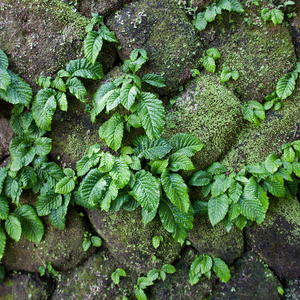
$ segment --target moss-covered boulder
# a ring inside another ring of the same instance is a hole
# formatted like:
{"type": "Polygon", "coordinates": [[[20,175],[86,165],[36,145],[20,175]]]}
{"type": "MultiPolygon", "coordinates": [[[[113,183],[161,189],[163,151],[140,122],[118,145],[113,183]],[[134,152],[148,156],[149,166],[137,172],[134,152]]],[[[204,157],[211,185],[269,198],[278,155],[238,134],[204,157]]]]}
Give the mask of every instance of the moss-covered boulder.
{"type": "Polygon", "coordinates": [[[166,130],[165,128],[164,135],[169,138],[174,134],[179,133],[189,133],[200,139],[204,144],[203,149],[194,156],[193,160],[196,169],[202,169],[214,162],[227,150],[234,141],[242,126],[243,122],[241,108],[241,104],[238,98],[221,83],[218,76],[210,74],[202,74],[186,84],[185,90],[177,97],[173,99],[175,103],[167,115],[166,130]]]}
{"type": "Polygon", "coordinates": [[[150,295],[148,298],[152,300],[156,299],[165,300],[174,299],[178,300],[195,299],[199,300],[203,299],[210,294],[215,284],[215,279],[213,278],[209,280],[204,276],[196,285],[191,286],[189,282],[189,274],[190,266],[194,259],[196,254],[194,249],[190,247],[184,250],[179,261],[175,264],[176,272],[173,274],[168,274],[165,281],[158,281],[150,290],[150,295]]]}
{"type": "MultiPolygon", "coordinates": [[[[12,2],[8,0],[1,1],[0,20],[0,49],[6,52],[9,58],[11,68],[33,86],[37,87],[33,80],[41,75],[49,76],[65,67],[66,63],[72,60],[83,56],[82,42],[85,36],[85,30],[88,20],[75,11],[68,5],[60,0],[56,0],[46,1],[24,0],[12,2]]],[[[109,47],[105,57],[101,60],[104,64],[106,69],[111,68],[115,58],[115,53],[112,47],[109,47]]]]}
{"type": "Polygon", "coordinates": [[[45,234],[41,242],[37,245],[22,237],[18,243],[8,237],[4,256],[1,260],[7,271],[15,270],[19,270],[31,272],[37,272],[40,266],[41,266],[45,263],[51,262],[55,270],[64,271],[74,268],[76,265],[84,260],[96,250],[92,246],[87,252],[83,251],[82,245],[84,234],[89,228],[85,221],[74,209],[70,208],[67,217],[65,230],[60,230],[53,226],[48,217],[43,218],[45,229],[45,234]]]}
{"type": "Polygon", "coordinates": [[[194,218],[194,227],[188,234],[188,239],[197,250],[202,254],[213,255],[222,259],[227,263],[231,264],[234,260],[242,255],[244,250],[244,239],[243,232],[234,225],[228,234],[223,223],[220,223],[213,227],[209,221],[207,216],[200,216],[194,218]]]}
{"type": "Polygon", "coordinates": [[[141,215],[141,210],[139,209],[132,212],[121,210],[118,212],[109,212],[90,210],[88,213],[89,219],[97,233],[105,240],[108,248],[114,257],[120,262],[139,273],[144,273],[165,263],[171,264],[178,256],[181,250],[181,245],[172,238],[171,234],[167,233],[162,227],[159,221],[155,219],[151,222],[144,226],[141,215]],[[152,244],[152,238],[156,235],[163,235],[163,241],[157,249],[154,248],[152,244]]]}
{"type": "Polygon", "coordinates": [[[284,105],[282,109],[278,111],[271,110],[267,113],[266,118],[258,127],[252,126],[248,123],[248,125],[241,133],[238,140],[231,148],[225,156],[222,162],[229,170],[239,170],[244,165],[261,162],[264,161],[267,156],[273,153],[281,154],[281,148],[282,144],[287,143],[300,138],[300,133],[298,129],[298,125],[300,121],[300,104],[299,100],[300,92],[298,87],[293,95],[283,101],[284,105]]]}
{"type": "Polygon", "coordinates": [[[284,292],[284,296],[286,300],[293,300],[300,299],[300,279],[296,279],[294,280],[289,280],[286,285],[284,292]]]}
{"type": "MultiPolygon", "coordinates": [[[[150,1],[146,0],[142,0],[130,4],[114,15],[109,17],[107,23],[111,30],[115,32],[117,38],[120,42],[119,54],[122,60],[128,59],[131,51],[136,48],[142,48],[146,50],[149,58],[148,67],[148,71],[154,73],[163,73],[168,87],[164,92],[173,91],[177,90],[191,76],[191,70],[199,65],[198,60],[203,50],[201,42],[197,38],[194,28],[182,9],[177,6],[176,1],[166,0],[156,0],[150,1]]],[[[162,92],[161,88],[158,92],[162,92]]]]}
{"type": "Polygon", "coordinates": [[[247,244],[253,251],[257,253],[262,260],[268,264],[275,274],[282,278],[289,279],[295,279],[300,276],[300,202],[296,199],[281,198],[272,200],[264,222],[260,226],[254,225],[246,229],[247,244]]]}
{"type": "Polygon", "coordinates": [[[26,300],[30,299],[35,300],[44,300],[49,299],[54,289],[35,274],[10,274],[0,286],[0,300],[9,300],[11,299],[26,300]]]}
{"type": "Polygon", "coordinates": [[[288,30],[284,24],[275,26],[271,21],[264,23],[261,18],[261,6],[257,6],[248,1],[243,1],[245,11],[243,14],[233,13],[230,14],[224,10],[222,12],[222,18],[208,24],[205,30],[198,33],[206,48],[216,47],[221,52],[221,59],[217,61],[219,71],[226,67],[239,72],[239,78],[235,81],[231,79],[228,84],[241,98],[243,101],[256,100],[261,102],[265,96],[271,93],[275,89],[277,81],[288,71],[294,67],[296,59],[295,52],[291,37],[288,30]]]}
{"type": "Polygon", "coordinates": [[[120,300],[125,299],[122,297],[127,297],[132,300],[133,286],[136,282],[136,275],[126,269],[125,270],[127,277],[120,277],[120,282],[118,286],[114,284],[111,278],[112,273],[118,268],[125,268],[120,263],[116,262],[112,256],[107,252],[101,251],[89,258],[84,264],[69,272],[62,275],[62,279],[58,283],[57,287],[51,299],[53,300],[70,299],[109,299],[107,300],[113,299],[120,300]]]}
{"type": "Polygon", "coordinates": [[[281,299],[281,297],[277,290],[278,287],[282,287],[280,282],[268,267],[256,257],[248,254],[247,256],[237,261],[234,265],[234,270],[231,275],[232,275],[231,279],[225,284],[219,284],[216,289],[212,297],[209,297],[209,300],[247,300],[251,299],[260,300],[274,300],[281,299]]]}

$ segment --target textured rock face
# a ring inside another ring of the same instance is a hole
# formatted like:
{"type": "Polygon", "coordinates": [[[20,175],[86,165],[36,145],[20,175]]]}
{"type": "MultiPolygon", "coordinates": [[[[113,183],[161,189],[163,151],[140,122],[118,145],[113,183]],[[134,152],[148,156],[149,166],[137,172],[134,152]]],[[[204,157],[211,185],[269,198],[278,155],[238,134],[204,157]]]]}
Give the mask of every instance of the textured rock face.
{"type": "Polygon", "coordinates": [[[135,275],[126,270],[127,277],[121,277],[120,284],[116,287],[111,278],[111,274],[118,268],[122,267],[120,263],[114,262],[114,260],[108,252],[101,251],[92,256],[82,265],[74,270],[63,275],[52,297],[53,300],[70,299],[113,299],[120,300],[127,296],[130,300],[133,293],[133,285],[137,275],[135,275]]]}
{"type": "Polygon", "coordinates": [[[234,260],[242,255],[244,250],[244,239],[243,234],[241,230],[234,226],[228,234],[223,223],[218,224],[213,227],[206,216],[202,216],[194,218],[194,227],[188,234],[188,239],[192,244],[200,253],[209,255],[213,255],[222,259],[227,263],[231,264],[234,260]]]}
{"type": "Polygon", "coordinates": [[[179,132],[189,133],[200,139],[204,145],[203,149],[194,156],[193,160],[196,169],[203,169],[217,160],[228,148],[235,139],[242,125],[242,118],[241,105],[239,100],[234,94],[221,84],[220,80],[216,75],[202,74],[198,77],[190,82],[186,85],[186,90],[180,94],[177,98],[173,99],[175,103],[172,107],[167,116],[167,126],[164,133],[165,136],[169,137],[179,132]]]}
{"type": "MultiPolygon", "coordinates": [[[[122,60],[128,59],[131,51],[135,48],[143,48],[147,51],[149,59],[148,71],[155,73],[164,73],[164,77],[169,90],[173,91],[177,90],[186,80],[190,78],[191,70],[199,65],[198,60],[203,50],[201,42],[197,38],[194,28],[183,11],[179,9],[174,2],[167,0],[157,0],[151,1],[144,0],[130,4],[108,19],[108,25],[115,33],[122,49],[118,50],[122,60]]],[[[169,92],[166,88],[164,92],[169,92]]]]}
{"type": "Polygon", "coordinates": [[[195,285],[191,286],[189,283],[189,273],[190,265],[195,258],[195,251],[190,247],[183,251],[180,261],[175,265],[176,273],[168,275],[165,281],[160,281],[152,287],[150,292],[151,296],[148,298],[152,300],[157,299],[163,300],[174,299],[178,300],[193,299],[201,300],[206,298],[212,290],[215,284],[214,278],[208,280],[206,277],[202,279],[195,285]]]}
{"type": "Polygon", "coordinates": [[[156,219],[145,226],[143,225],[140,210],[136,210],[132,212],[121,210],[115,213],[112,212],[108,213],[101,211],[96,211],[90,210],[88,213],[90,220],[97,233],[105,240],[108,248],[114,257],[120,262],[139,273],[145,273],[154,268],[160,266],[165,263],[171,264],[179,255],[181,248],[180,244],[174,241],[171,235],[164,230],[156,219]],[[155,249],[152,244],[152,238],[156,235],[163,235],[163,241],[159,247],[160,248],[155,249]],[[156,256],[156,260],[153,260],[153,256],[156,256]]]}
{"type": "Polygon", "coordinates": [[[216,289],[216,291],[213,296],[208,299],[212,300],[247,300],[250,298],[260,300],[274,300],[281,299],[281,297],[278,293],[277,288],[282,286],[269,268],[256,258],[250,255],[249,254],[246,258],[240,259],[235,263],[234,268],[235,269],[231,279],[225,284],[220,284],[216,289]]]}
{"type": "Polygon", "coordinates": [[[39,277],[35,275],[17,274],[12,274],[7,277],[4,282],[0,286],[0,299],[3,300],[13,299],[24,300],[32,299],[33,300],[47,300],[53,291],[53,288],[52,288],[42,281],[39,277]]]}
{"type": "Polygon", "coordinates": [[[246,229],[246,234],[249,246],[254,251],[261,257],[279,277],[289,279],[296,279],[300,274],[300,205],[297,199],[280,198],[272,201],[265,221],[259,226],[252,226],[246,229]]]}
{"type": "Polygon", "coordinates": [[[82,248],[83,236],[88,227],[85,221],[73,209],[69,209],[65,230],[61,230],[54,227],[47,217],[44,219],[45,235],[38,246],[22,237],[18,243],[11,239],[8,239],[6,246],[6,251],[2,261],[7,271],[18,270],[32,272],[37,272],[39,267],[46,263],[51,262],[55,270],[64,271],[74,268],[79,263],[84,260],[95,251],[95,248],[91,248],[86,253],[82,248]]]}

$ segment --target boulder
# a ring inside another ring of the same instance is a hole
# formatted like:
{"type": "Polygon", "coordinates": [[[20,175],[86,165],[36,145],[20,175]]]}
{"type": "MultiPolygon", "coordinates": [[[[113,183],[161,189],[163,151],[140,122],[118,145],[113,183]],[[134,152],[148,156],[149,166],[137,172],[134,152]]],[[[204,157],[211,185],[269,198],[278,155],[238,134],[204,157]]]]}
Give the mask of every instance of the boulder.
{"type": "Polygon", "coordinates": [[[114,31],[121,47],[118,47],[118,51],[122,60],[128,59],[131,52],[135,48],[139,49],[143,48],[147,51],[149,59],[146,70],[150,73],[163,73],[166,81],[167,88],[158,90],[159,93],[167,93],[170,91],[176,91],[186,80],[190,78],[191,70],[199,65],[198,60],[202,53],[202,45],[196,35],[194,26],[190,22],[184,11],[177,6],[176,2],[169,0],[154,0],[152,1],[142,0],[130,4],[108,18],[107,23],[110,29],[114,31]]]}
{"type": "Polygon", "coordinates": [[[154,268],[161,266],[166,263],[171,264],[178,256],[182,248],[180,244],[174,240],[170,234],[162,228],[159,220],[155,219],[145,226],[142,221],[141,212],[140,208],[131,212],[123,210],[116,212],[110,212],[91,210],[88,211],[89,219],[95,230],[103,239],[106,243],[109,250],[114,257],[121,263],[134,270],[138,273],[145,273],[154,268]],[[152,238],[156,235],[163,235],[163,241],[156,250],[152,244],[152,238]]]}
{"type": "Polygon", "coordinates": [[[229,264],[232,264],[234,260],[242,255],[244,250],[244,239],[243,232],[234,225],[228,234],[223,223],[220,223],[213,227],[212,226],[207,216],[197,216],[194,220],[194,226],[192,230],[188,234],[188,239],[197,250],[201,254],[213,255],[220,258],[229,264]]]}
{"type": "Polygon", "coordinates": [[[111,278],[112,273],[118,268],[125,268],[121,264],[116,262],[112,256],[108,252],[100,251],[92,256],[83,264],[72,271],[63,274],[51,299],[53,300],[70,299],[110,299],[122,300],[127,296],[130,300],[133,293],[133,286],[136,281],[136,276],[126,269],[125,270],[127,277],[120,277],[120,282],[118,286],[114,284],[111,278]]]}
{"type": "Polygon", "coordinates": [[[277,276],[287,279],[295,279],[300,276],[300,204],[297,199],[280,198],[271,200],[269,209],[266,215],[266,219],[260,226],[254,225],[246,229],[247,245],[266,263],[267,263],[277,276]]]}
{"type": "Polygon", "coordinates": [[[187,83],[183,92],[177,97],[173,99],[174,104],[167,113],[167,120],[165,130],[163,134],[168,138],[177,133],[189,133],[201,140],[205,147],[192,158],[196,170],[203,169],[219,159],[226,151],[234,141],[242,127],[243,121],[241,109],[241,104],[238,98],[221,83],[218,76],[211,74],[201,74],[201,75],[187,83]]]}

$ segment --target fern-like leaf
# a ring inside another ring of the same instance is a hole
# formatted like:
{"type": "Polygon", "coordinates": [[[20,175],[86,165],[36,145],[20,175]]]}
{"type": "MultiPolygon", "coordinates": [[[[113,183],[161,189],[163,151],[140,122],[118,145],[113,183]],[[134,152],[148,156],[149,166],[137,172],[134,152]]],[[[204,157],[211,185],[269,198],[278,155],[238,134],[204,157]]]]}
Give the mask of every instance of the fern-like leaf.
{"type": "Polygon", "coordinates": [[[165,111],[162,102],[154,94],[150,93],[141,93],[140,102],[137,111],[142,123],[143,128],[144,128],[146,133],[149,138],[154,140],[159,138],[164,127],[165,121],[165,111]]]}

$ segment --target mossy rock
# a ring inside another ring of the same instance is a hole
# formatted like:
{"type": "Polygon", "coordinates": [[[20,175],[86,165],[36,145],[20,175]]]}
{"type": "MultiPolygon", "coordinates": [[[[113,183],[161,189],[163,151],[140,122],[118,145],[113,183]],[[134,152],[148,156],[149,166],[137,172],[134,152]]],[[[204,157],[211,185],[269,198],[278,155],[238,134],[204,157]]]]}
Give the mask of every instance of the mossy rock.
{"type": "Polygon", "coordinates": [[[191,247],[189,247],[184,250],[179,261],[175,264],[176,272],[172,274],[167,274],[166,280],[157,282],[150,290],[150,294],[148,298],[152,300],[156,299],[165,300],[173,299],[176,300],[195,299],[199,300],[203,299],[210,294],[215,284],[215,278],[207,279],[204,275],[196,285],[191,286],[189,282],[189,272],[191,263],[194,261],[196,253],[191,247]]]}
{"type": "Polygon", "coordinates": [[[257,253],[262,260],[268,264],[275,274],[282,278],[289,279],[295,279],[300,276],[300,204],[297,199],[279,198],[271,200],[269,209],[266,215],[266,219],[260,226],[254,225],[246,229],[247,244],[253,251],[257,253]]]}
{"type": "Polygon", "coordinates": [[[188,234],[188,239],[197,250],[200,253],[209,255],[213,255],[220,258],[230,265],[233,261],[242,255],[244,250],[244,239],[243,232],[234,225],[228,234],[223,223],[220,223],[213,227],[209,221],[207,216],[199,216],[194,218],[194,227],[188,234]]]}
{"type": "Polygon", "coordinates": [[[131,4],[108,18],[107,23],[110,29],[114,31],[120,43],[119,53],[122,60],[128,59],[131,51],[136,48],[138,49],[142,48],[146,50],[150,61],[146,64],[148,73],[163,73],[166,81],[167,88],[158,90],[159,93],[167,93],[170,91],[176,91],[191,76],[191,69],[196,68],[199,64],[199,58],[202,54],[203,50],[202,45],[196,36],[195,29],[182,9],[180,9],[174,1],[168,0],[154,0],[152,1],[142,0],[131,4]]]}
{"type": "Polygon", "coordinates": [[[295,300],[300,299],[300,279],[296,279],[294,280],[290,280],[288,281],[284,290],[284,296],[286,300],[295,300]]]}
{"type": "Polygon", "coordinates": [[[299,101],[300,91],[298,87],[291,96],[283,101],[284,107],[278,111],[271,110],[267,113],[264,121],[257,127],[248,123],[248,125],[241,133],[237,142],[233,144],[230,150],[224,157],[222,163],[231,171],[241,169],[243,165],[246,165],[254,163],[259,163],[265,160],[267,156],[273,153],[280,155],[281,153],[281,146],[284,144],[300,138],[300,133],[298,129],[298,125],[300,121],[300,103],[299,101]]]}
{"type": "Polygon", "coordinates": [[[82,244],[85,231],[89,231],[89,228],[85,221],[73,208],[70,207],[67,215],[66,226],[64,230],[60,230],[53,226],[48,217],[43,218],[45,230],[45,234],[41,242],[37,245],[22,237],[18,243],[8,237],[4,256],[1,260],[7,271],[19,271],[37,272],[41,265],[51,262],[55,270],[60,271],[65,271],[74,268],[79,263],[83,261],[95,251],[95,247],[91,247],[86,253],[82,248],[82,244]]]}
{"type": "Polygon", "coordinates": [[[167,118],[166,127],[163,135],[168,138],[177,133],[189,133],[200,139],[204,145],[203,149],[194,156],[193,160],[196,170],[203,169],[217,160],[230,146],[234,141],[242,126],[243,122],[241,108],[241,104],[238,98],[221,83],[218,76],[211,74],[201,74],[201,75],[187,83],[184,91],[177,97],[173,99],[175,103],[167,114],[167,118]]]}
{"type": "Polygon", "coordinates": [[[273,92],[279,79],[294,67],[296,60],[295,51],[291,36],[288,30],[284,24],[275,26],[272,22],[263,22],[260,15],[260,7],[258,7],[248,1],[243,1],[245,12],[241,14],[222,11],[222,16],[215,21],[208,24],[205,30],[199,32],[200,37],[207,49],[213,47],[219,49],[221,55],[221,59],[217,60],[217,70],[221,71],[226,67],[239,72],[239,78],[235,82],[232,78],[227,85],[238,94],[243,101],[255,100],[262,102],[265,96],[273,92]]]}
{"type": "MultiPolygon", "coordinates": [[[[85,28],[88,23],[87,19],[78,13],[74,12],[72,8],[68,5],[59,0],[52,0],[48,1],[44,0],[22,0],[12,2],[8,0],[1,1],[0,20],[0,47],[8,56],[10,63],[10,68],[17,73],[32,86],[37,89],[34,79],[42,75],[51,76],[60,69],[65,67],[66,63],[73,59],[79,58],[83,56],[83,40],[85,36],[85,28]]],[[[106,70],[110,69],[116,57],[115,52],[112,47],[106,44],[106,57],[102,57],[102,61],[106,70]]]]}
{"type": "Polygon", "coordinates": [[[131,295],[133,294],[133,286],[136,281],[137,276],[125,268],[126,276],[127,277],[120,277],[120,282],[118,286],[114,284],[111,278],[112,273],[118,268],[124,268],[120,263],[116,262],[112,256],[109,253],[102,250],[92,256],[81,265],[72,271],[62,274],[62,279],[58,283],[57,287],[52,296],[51,300],[72,299],[110,299],[122,300],[126,296],[130,299],[132,299],[131,295]]]}
{"type": "Polygon", "coordinates": [[[10,119],[9,121],[10,115],[10,111],[7,106],[6,104],[1,101],[0,102],[1,109],[0,114],[0,129],[1,127],[0,134],[0,162],[6,157],[9,155],[9,144],[14,135],[14,133],[10,126],[10,119]]]}
{"type": "Polygon", "coordinates": [[[250,254],[245,257],[238,260],[234,265],[234,270],[231,275],[232,275],[231,279],[225,284],[221,283],[217,286],[213,296],[208,298],[210,300],[247,300],[251,299],[260,300],[279,300],[281,297],[277,290],[278,287],[282,287],[280,282],[268,267],[256,257],[250,254]]]}
{"type": "Polygon", "coordinates": [[[44,300],[49,299],[53,291],[53,286],[49,285],[35,274],[12,274],[7,276],[4,282],[0,286],[0,300],[9,300],[11,299],[26,300],[30,299],[35,300],[44,300]]]}
{"type": "Polygon", "coordinates": [[[105,241],[110,252],[118,261],[139,273],[145,273],[154,268],[161,266],[166,263],[170,264],[178,257],[181,250],[181,245],[173,239],[171,235],[163,229],[159,221],[156,219],[144,226],[141,215],[141,209],[130,212],[123,210],[116,212],[110,212],[89,210],[88,215],[91,223],[96,231],[105,241]],[[163,235],[163,241],[156,250],[152,244],[152,238],[156,235],[163,235]]]}

